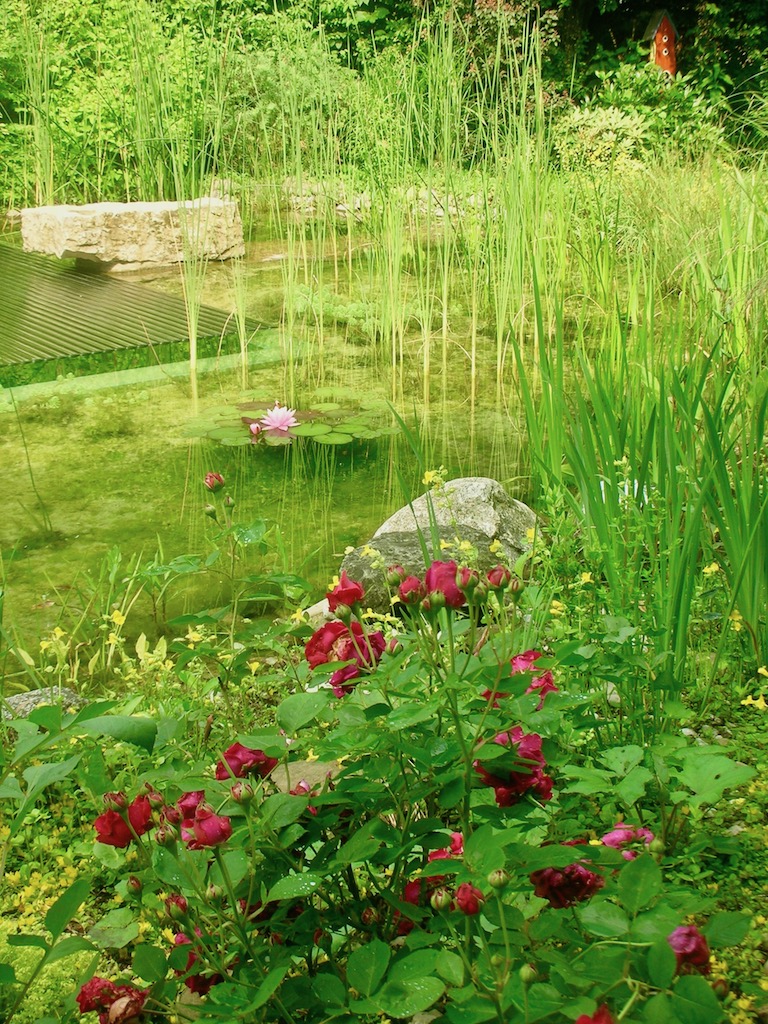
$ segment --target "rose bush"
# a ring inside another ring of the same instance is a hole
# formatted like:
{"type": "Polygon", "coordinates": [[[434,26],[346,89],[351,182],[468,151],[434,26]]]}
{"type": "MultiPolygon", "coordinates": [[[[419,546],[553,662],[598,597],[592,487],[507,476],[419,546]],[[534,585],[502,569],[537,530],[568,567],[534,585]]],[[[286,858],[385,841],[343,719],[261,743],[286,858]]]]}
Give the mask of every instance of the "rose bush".
{"type": "MultiPolygon", "coordinates": [[[[130,870],[137,883],[126,889],[137,915],[161,917],[153,936],[133,958],[146,1013],[170,1014],[183,988],[201,997],[204,1019],[320,1022],[408,1018],[433,1008],[447,1024],[535,1020],[559,1024],[651,1021],[643,1014],[699,1006],[702,1024],[721,1020],[720,1005],[705,975],[709,962],[708,934],[733,940],[744,923],[737,914],[719,926],[716,915],[702,932],[684,921],[705,911],[699,890],[668,881],[650,828],[626,822],[658,820],[658,751],[600,748],[593,739],[601,723],[568,686],[568,651],[561,665],[518,639],[520,588],[472,590],[479,598],[468,616],[457,580],[475,581],[452,563],[436,562],[406,590],[402,573],[390,573],[405,612],[396,640],[357,614],[363,601],[339,601],[350,620],[329,622],[306,637],[304,663],[295,670],[299,684],[277,709],[275,728],[229,738],[223,757],[203,762],[159,757],[135,801],[113,792],[97,830],[103,871],[130,870]],[[326,767],[307,776],[315,762],[326,767]]],[[[674,746],[664,762],[683,798],[698,808],[707,789],[674,746]]],[[[93,979],[81,992],[83,1004],[103,1014],[93,979]]],[[[731,763],[723,752],[697,747],[696,756],[714,756],[721,777],[731,763]]],[[[354,581],[343,580],[347,599],[354,581]]]]}

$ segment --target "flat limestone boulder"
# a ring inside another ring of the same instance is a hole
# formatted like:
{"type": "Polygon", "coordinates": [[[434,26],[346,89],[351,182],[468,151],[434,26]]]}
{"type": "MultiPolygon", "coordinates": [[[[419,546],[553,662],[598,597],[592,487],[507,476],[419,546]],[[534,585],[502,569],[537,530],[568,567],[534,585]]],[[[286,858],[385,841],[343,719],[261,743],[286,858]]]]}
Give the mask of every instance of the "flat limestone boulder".
{"type": "Polygon", "coordinates": [[[190,258],[221,260],[242,256],[244,252],[243,228],[237,203],[228,197],[205,197],[181,203],[173,202],[100,203],[79,206],[63,205],[28,208],[21,211],[22,248],[26,251],[89,262],[107,270],[133,270],[179,263],[190,258]]]}
{"type": "Polygon", "coordinates": [[[419,497],[410,506],[404,506],[379,527],[370,541],[346,555],[341,566],[351,579],[361,582],[366,591],[365,604],[378,612],[390,611],[390,592],[385,580],[386,568],[399,563],[410,574],[422,576],[426,568],[422,545],[426,545],[429,560],[454,560],[459,564],[468,561],[459,545],[468,543],[477,553],[471,563],[484,572],[501,562],[511,566],[532,546],[528,533],[536,527],[535,513],[524,503],[510,497],[498,481],[488,478],[474,477],[456,479],[419,497]],[[432,538],[432,521],[437,529],[438,543],[434,544],[432,538]]]}

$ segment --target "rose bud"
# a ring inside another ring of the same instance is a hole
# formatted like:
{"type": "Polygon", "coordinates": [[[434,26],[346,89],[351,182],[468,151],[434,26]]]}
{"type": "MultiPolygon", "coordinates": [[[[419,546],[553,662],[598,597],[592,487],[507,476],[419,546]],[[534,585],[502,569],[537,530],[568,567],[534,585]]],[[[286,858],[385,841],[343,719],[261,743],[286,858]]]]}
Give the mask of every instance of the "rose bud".
{"type": "Polygon", "coordinates": [[[166,898],[164,902],[166,913],[172,920],[180,921],[185,918],[188,912],[188,901],[182,894],[173,894],[166,898]]]}
{"type": "Polygon", "coordinates": [[[512,579],[510,569],[500,564],[488,571],[487,576],[488,585],[495,590],[506,590],[512,579]]]}
{"type": "Polygon", "coordinates": [[[169,825],[161,823],[155,831],[154,837],[155,841],[159,846],[168,847],[173,846],[177,839],[177,833],[175,829],[169,825]]]}
{"type": "Polygon", "coordinates": [[[217,518],[217,510],[213,505],[209,503],[203,507],[203,511],[205,515],[214,520],[218,519],[217,518]]]}
{"type": "Polygon", "coordinates": [[[436,911],[442,911],[450,908],[452,904],[452,898],[449,892],[443,888],[437,888],[432,894],[430,898],[430,906],[436,911]]]}
{"type": "Polygon", "coordinates": [[[233,498],[228,494],[224,499],[223,503],[226,508],[232,508],[235,506],[235,502],[233,498]]]}
{"type": "Polygon", "coordinates": [[[509,884],[510,878],[509,873],[503,869],[496,869],[487,876],[488,883],[493,889],[500,890],[504,889],[509,884]]]}
{"type": "Polygon", "coordinates": [[[386,574],[386,581],[389,587],[396,588],[406,579],[407,575],[406,571],[402,565],[393,565],[388,568],[386,574]]]}
{"type": "Polygon", "coordinates": [[[141,879],[134,875],[130,875],[127,881],[127,887],[130,893],[139,894],[143,888],[143,883],[141,879]]]}
{"type": "Polygon", "coordinates": [[[461,591],[469,597],[473,594],[480,581],[480,577],[476,570],[466,567],[462,567],[457,570],[456,577],[456,585],[461,591]]]}
{"type": "Polygon", "coordinates": [[[415,576],[408,576],[399,583],[398,590],[398,595],[401,601],[408,605],[415,605],[422,601],[426,595],[426,587],[422,580],[415,576]]]}
{"type": "Polygon", "coordinates": [[[237,782],[232,786],[231,793],[233,800],[237,803],[243,805],[249,804],[254,798],[255,792],[251,784],[246,782],[237,782]]]}
{"type": "Polygon", "coordinates": [[[520,968],[518,973],[521,981],[525,986],[531,985],[537,980],[538,976],[537,972],[533,966],[529,964],[525,964],[520,968]]]}
{"type": "Polygon", "coordinates": [[[128,802],[127,798],[123,792],[118,791],[116,792],[109,792],[104,794],[103,799],[104,806],[109,810],[118,812],[126,810],[128,806],[128,802]]]}
{"type": "Polygon", "coordinates": [[[455,901],[458,908],[461,912],[467,915],[475,915],[479,913],[484,901],[484,897],[481,891],[469,883],[463,883],[458,888],[455,895],[455,901]]]}

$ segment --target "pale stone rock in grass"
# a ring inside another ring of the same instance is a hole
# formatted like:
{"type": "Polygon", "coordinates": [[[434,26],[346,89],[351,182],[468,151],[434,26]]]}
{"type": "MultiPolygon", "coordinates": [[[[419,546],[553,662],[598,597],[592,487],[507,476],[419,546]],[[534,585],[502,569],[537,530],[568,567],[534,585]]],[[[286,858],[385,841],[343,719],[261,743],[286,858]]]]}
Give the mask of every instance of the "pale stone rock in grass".
{"type": "Polygon", "coordinates": [[[32,690],[10,696],[3,700],[2,717],[8,719],[15,717],[26,718],[38,707],[48,705],[61,706],[64,711],[77,711],[89,702],[67,687],[51,687],[32,690]]]}
{"type": "Polygon", "coordinates": [[[512,566],[531,546],[529,532],[535,528],[537,517],[527,505],[510,497],[499,483],[489,478],[474,477],[456,479],[418,498],[410,505],[403,507],[378,528],[371,540],[346,556],[341,565],[351,579],[363,584],[366,594],[364,603],[375,611],[384,612],[390,610],[390,592],[385,580],[386,569],[393,564],[401,564],[409,574],[422,576],[429,561],[454,559],[458,563],[471,563],[484,572],[501,562],[512,566]],[[468,559],[458,548],[457,542],[467,542],[476,550],[477,558],[468,559]],[[432,542],[433,522],[440,540],[449,547],[432,542]],[[425,563],[422,545],[426,546],[428,559],[425,563]]]}
{"type": "Polygon", "coordinates": [[[243,229],[237,204],[230,198],[206,197],[181,203],[174,202],[98,203],[80,206],[65,205],[30,208],[21,211],[22,240],[25,251],[90,262],[103,269],[116,270],[134,270],[152,266],[171,265],[192,258],[223,260],[244,255],[243,229]]]}

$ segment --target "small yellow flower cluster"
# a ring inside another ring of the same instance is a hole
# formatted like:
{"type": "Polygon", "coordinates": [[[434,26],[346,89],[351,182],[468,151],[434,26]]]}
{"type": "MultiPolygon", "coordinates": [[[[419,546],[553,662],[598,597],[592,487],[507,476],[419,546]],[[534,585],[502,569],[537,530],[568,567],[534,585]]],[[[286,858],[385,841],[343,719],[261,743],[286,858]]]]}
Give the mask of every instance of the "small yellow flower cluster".
{"type": "Polygon", "coordinates": [[[436,488],[444,486],[447,473],[445,467],[441,465],[437,469],[427,470],[424,474],[422,481],[423,485],[429,488],[436,488]]]}
{"type": "Polygon", "coordinates": [[[762,711],[768,710],[768,704],[766,701],[765,695],[761,693],[757,699],[756,699],[750,695],[745,699],[741,701],[741,706],[753,706],[762,711]]]}
{"type": "Polygon", "coordinates": [[[126,622],[126,617],[120,610],[116,609],[109,615],[109,619],[115,626],[120,627],[126,622]]]}
{"type": "Polygon", "coordinates": [[[717,562],[713,562],[708,565],[704,567],[702,571],[705,576],[711,576],[721,571],[719,564],[717,562]]]}
{"type": "Polygon", "coordinates": [[[729,619],[735,632],[740,632],[742,628],[742,621],[743,621],[741,613],[736,609],[734,609],[729,616],[729,619]]]}
{"type": "Polygon", "coordinates": [[[492,554],[498,554],[503,548],[503,546],[498,538],[495,538],[489,546],[489,552],[492,554]]]}
{"type": "Polygon", "coordinates": [[[554,599],[551,602],[549,611],[551,616],[555,618],[558,618],[563,616],[567,610],[566,605],[558,600],[554,599]]]}

